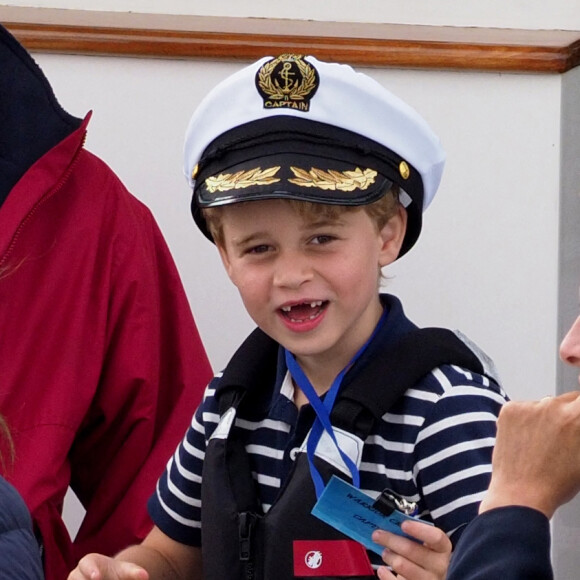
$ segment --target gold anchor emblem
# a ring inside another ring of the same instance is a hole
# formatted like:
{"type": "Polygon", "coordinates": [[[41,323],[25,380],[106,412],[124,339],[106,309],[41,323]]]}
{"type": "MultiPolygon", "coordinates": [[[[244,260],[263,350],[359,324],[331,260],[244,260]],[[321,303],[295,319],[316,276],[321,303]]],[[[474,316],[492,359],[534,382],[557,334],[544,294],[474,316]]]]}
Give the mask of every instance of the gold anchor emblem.
{"type": "Polygon", "coordinates": [[[256,78],[256,87],[263,99],[265,108],[289,108],[305,112],[309,111],[310,101],[318,88],[319,78],[316,69],[300,55],[286,54],[266,62],[258,71],[256,78]]]}

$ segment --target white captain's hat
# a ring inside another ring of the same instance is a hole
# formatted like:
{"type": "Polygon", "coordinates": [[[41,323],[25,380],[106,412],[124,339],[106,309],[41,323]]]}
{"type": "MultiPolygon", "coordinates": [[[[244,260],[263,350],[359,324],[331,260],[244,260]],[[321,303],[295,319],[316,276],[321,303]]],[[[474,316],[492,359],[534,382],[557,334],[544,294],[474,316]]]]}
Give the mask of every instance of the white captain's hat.
{"type": "Polygon", "coordinates": [[[432,200],[440,183],[446,156],[437,137],[419,114],[373,79],[346,65],[322,62],[311,56],[285,54],[277,57],[265,57],[225,79],[206,96],[194,113],[186,132],[184,171],[193,191],[192,212],[197,225],[211,239],[200,209],[245,201],[282,198],[351,206],[372,203],[386,193],[395,182],[400,188],[400,199],[408,213],[407,231],[400,255],[408,251],[419,237],[423,213],[432,200]]]}

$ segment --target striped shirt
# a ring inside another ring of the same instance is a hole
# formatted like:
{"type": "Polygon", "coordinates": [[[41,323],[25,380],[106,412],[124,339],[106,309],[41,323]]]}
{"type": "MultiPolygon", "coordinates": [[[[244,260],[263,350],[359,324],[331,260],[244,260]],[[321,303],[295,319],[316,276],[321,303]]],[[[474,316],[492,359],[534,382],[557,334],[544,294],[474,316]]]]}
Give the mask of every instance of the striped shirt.
{"type": "MultiPolygon", "coordinates": [[[[455,540],[454,533],[477,515],[478,506],[489,483],[492,451],[495,440],[495,423],[501,406],[507,399],[502,389],[487,377],[449,364],[433,370],[412,388],[407,390],[375,426],[365,441],[360,468],[361,490],[375,498],[387,487],[418,503],[420,517],[434,523],[455,540]]],[[[215,390],[221,375],[217,375],[211,382],[186,434],[159,481],[156,492],[149,502],[149,511],[156,525],[170,537],[188,545],[201,546],[201,476],[206,445],[220,419],[215,390]]],[[[314,412],[309,404],[297,409],[293,402],[293,387],[282,361],[283,356],[279,361],[279,380],[259,417],[252,420],[237,418],[236,425],[244,434],[254,478],[257,482],[262,506],[265,512],[271,507],[314,420],[314,412]]],[[[388,321],[390,336],[412,326],[400,310],[396,317],[390,311],[388,321]]]]}

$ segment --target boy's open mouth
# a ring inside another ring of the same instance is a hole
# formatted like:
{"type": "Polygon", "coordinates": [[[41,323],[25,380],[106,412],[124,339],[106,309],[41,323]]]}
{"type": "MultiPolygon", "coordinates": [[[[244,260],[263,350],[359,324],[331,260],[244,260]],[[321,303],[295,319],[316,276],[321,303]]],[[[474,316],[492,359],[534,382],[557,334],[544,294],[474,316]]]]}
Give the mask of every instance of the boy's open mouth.
{"type": "Polygon", "coordinates": [[[297,323],[312,320],[320,315],[328,305],[328,301],[313,301],[293,305],[291,306],[284,306],[280,309],[284,317],[292,322],[296,322],[297,323]]]}

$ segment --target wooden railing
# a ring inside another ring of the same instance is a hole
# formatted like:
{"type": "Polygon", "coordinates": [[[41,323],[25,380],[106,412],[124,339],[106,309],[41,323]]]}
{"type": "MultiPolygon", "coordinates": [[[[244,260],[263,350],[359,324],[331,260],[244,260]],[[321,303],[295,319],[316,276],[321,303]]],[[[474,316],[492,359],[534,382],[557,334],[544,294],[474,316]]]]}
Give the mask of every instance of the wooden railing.
{"type": "Polygon", "coordinates": [[[0,7],[0,20],[30,51],[76,54],[114,55],[140,57],[252,60],[263,56],[291,52],[314,55],[324,60],[342,62],[364,66],[518,72],[562,73],[580,65],[580,31],[551,31],[333,22],[275,19],[140,14],[32,8],[0,7]]]}

